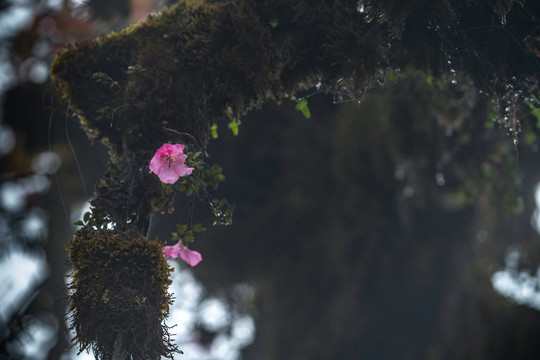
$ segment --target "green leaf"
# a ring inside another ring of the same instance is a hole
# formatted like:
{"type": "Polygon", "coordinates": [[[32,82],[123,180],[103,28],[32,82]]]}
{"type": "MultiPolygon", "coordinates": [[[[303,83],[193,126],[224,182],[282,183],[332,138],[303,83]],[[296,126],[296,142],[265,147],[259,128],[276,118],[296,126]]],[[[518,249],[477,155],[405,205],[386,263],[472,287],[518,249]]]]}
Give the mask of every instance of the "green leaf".
{"type": "MultiPolygon", "coordinates": [[[[433,83],[434,79],[433,75],[429,75],[426,79],[427,84],[431,86],[433,83]]],[[[397,82],[397,79],[396,80],[397,82]]]]}
{"type": "Polygon", "coordinates": [[[206,231],[206,228],[200,223],[196,223],[195,225],[194,223],[192,230],[197,233],[206,231]]]}
{"type": "Polygon", "coordinates": [[[181,233],[187,230],[187,225],[183,224],[179,224],[178,223],[177,228],[178,233],[181,233]]]}
{"type": "Polygon", "coordinates": [[[186,232],[183,237],[182,240],[182,242],[185,244],[183,245],[188,245],[190,243],[194,241],[194,236],[192,232],[186,232]]]}
{"type": "Polygon", "coordinates": [[[84,226],[84,224],[82,220],[80,220],[74,223],[72,224],[79,226],[84,226]]]}
{"type": "Polygon", "coordinates": [[[225,112],[230,121],[228,125],[228,126],[232,131],[234,136],[238,136],[238,128],[241,123],[239,119],[235,116],[233,111],[231,107],[228,107],[225,112]]]}
{"type": "Polygon", "coordinates": [[[534,144],[537,138],[537,136],[531,131],[527,131],[525,134],[525,141],[526,145],[530,147],[531,146],[534,144]]]}
{"type": "Polygon", "coordinates": [[[397,83],[398,79],[397,73],[393,71],[392,71],[388,73],[388,77],[391,82],[395,84],[397,83]]]}
{"type": "Polygon", "coordinates": [[[214,123],[211,127],[210,129],[211,135],[213,139],[217,139],[218,138],[218,134],[217,129],[218,128],[217,123],[214,123]]]}
{"type": "Polygon", "coordinates": [[[231,129],[234,136],[237,136],[239,131],[238,129],[238,125],[239,123],[234,120],[232,120],[228,125],[229,128],[231,129]]]}
{"type": "Polygon", "coordinates": [[[301,111],[305,118],[310,118],[311,115],[308,107],[308,103],[307,99],[303,99],[299,101],[296,106],[296,110],[301,111]]]}
{"type": "Polygon", "coordinates": [[[84,223],[88,223],[91,219],[92,217],[90,212],[86,212],[83,216],[83,219],[84,223]]]}
{"type": "Polygon", "coordinates": [[[276,28],[278,26],[279,22],[277,18],[275,17],[274,17],[269,20],[269,24],[272,28],[276,28]]]}
{"type": "Polygon", "coordinates": [[[532,101],[527,101],[527,104],[531,110],[531,111],[533,115],[537,119],[537,123],[536,125],[539,129],[540,127],[540,107],[535,106],[540,103],[533,95],[534,102],[532,101]]]}

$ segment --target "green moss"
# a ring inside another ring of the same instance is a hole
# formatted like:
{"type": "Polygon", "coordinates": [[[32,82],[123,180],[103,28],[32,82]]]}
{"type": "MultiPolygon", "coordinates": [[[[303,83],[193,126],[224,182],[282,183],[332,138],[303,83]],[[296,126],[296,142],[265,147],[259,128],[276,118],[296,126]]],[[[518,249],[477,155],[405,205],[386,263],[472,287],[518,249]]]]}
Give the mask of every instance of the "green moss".
{"type": "MultiPolygon", "coordinates": [[[[118,172],[135,174],[137,168],[145,168],[157,148],[165,142],[181,142],[201,151],[206,147],[212,126],[227,119],[229,113],[239,122],[241,116],[251,109],[269,101],[279,102],[286,98],[302,98],[302,92],[318,83],[320,90],[331,93],[337,101],[360,100],[366,90],[378,81],[396,81],[400,70],[413,69],[429,75],[430,83],[447,78],[447,90],[455,87],[449,74],[457,74],[460,79],[470,79],[476,88],[490,94],[498,103],[499,118],[516,138],[516,122],[505,118],[505,108],[519,109],[523,102],[518,90],[526,88],[528,94],[538,88],[530,80],[537,78],[538,68],[532,47],[518,42],[535,34],[539,20],[530,17],[538,3],[519,6],[497,5],[497,11],[483,2],[472,1],[464,5],[443,1],[365,1],[363,13],[358,13],[358,1],[236,0],[220,1],[182,0],[172,7],[142,23],[132,25],[123,31],[69,47],[57,56],[51,71],[61,93],[76,111],[90,138],[103,140],[110,148],[113,159],[126,154],[128,169],[119,167],[118,172]],[[490,26],[508,15],[506,28],[490,26]],[[278,26],[272,26],[273,19],[278,21],[278,26]]],[[[149,183],[144,175],[133,187],[143,190],[149,183]]],[[[128,215],[136,212],[140,204],[128,204],[128,215]]],[[[150,209],[151,196],[146,196],[143,208],[150,209]]],[[[115,211],[104,209],[105,215],[115,211]]]]}
{"type": "Polygon", "coordinates": [[[167,289],[171,282],[169,278],[172,271],[163,256],[162,245],[156,241],[148,241],[134,229],[123,232],[82,228],[75,235],[68,247],[73,268],[70,299],[71,328],[77,333],[74,339],[80,351],[91,348],[99,359],[108,359],[117,341],[121,341],[130,359],[158,359],[162,356],[169,356],[175,349],[170,342],[167,328],[163,322],[168,314],[172,298],[167,289]]]}

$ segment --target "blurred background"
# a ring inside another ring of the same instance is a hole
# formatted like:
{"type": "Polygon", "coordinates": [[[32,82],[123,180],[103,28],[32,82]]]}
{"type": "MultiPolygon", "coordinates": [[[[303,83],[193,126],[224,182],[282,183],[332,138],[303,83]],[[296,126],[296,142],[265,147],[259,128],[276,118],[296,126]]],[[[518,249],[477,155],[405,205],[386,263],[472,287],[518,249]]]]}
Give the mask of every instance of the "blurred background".
{"type": "MultiPolygon", "coordinates": [[[[436,84],[419,74],[404,73],[366,93],[361,104],[338,100],[313,89],[305,93],[312,116],[307,120],[292,102],[266,106],[244,118],[237,138],[222,128],[218,139],[210,144],[208,162],[222,165],[227,181],[215,192],[236,205],[233,226],[211,228],[209,209],[199,208],[197,215],[210,230],[197,238],[194,248],[203,254],[203,262],[193,270],[176,261],[171,289],[176,299],[167,322],[183,354],[177,359],[537,359],[540,354],[537,338],[540,328],[540,212],[538,129],[534,108],[520,117],[525,129],[517,148],[498,124],[490,100],[452,70],[436,84]]],[[[107,150],[100,144],[91,144],[64,103],[57,100],[48,70],[56,52],[67,44],[115,31],[157,12],[168,3],[155,0],[82,1],[72,0],[0,0],[0,245],[0,359],[91,359],[93,355],[70,349],[71,336],[66,328],[68,266],[65,248],[76,228],[71,224],[80,219],[105,168],[107,150]]],[[[165,241],[186,212],[186,200],[179,197],[174,214],[153,219],[151,232],[165,241]]]]}

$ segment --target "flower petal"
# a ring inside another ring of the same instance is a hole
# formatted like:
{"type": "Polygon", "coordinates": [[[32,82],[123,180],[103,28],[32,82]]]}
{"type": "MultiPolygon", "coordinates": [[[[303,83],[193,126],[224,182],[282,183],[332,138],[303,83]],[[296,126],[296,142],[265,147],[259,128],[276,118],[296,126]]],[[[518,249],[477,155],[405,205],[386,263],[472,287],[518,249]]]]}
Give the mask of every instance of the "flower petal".
{"type": "Polygon", "coordinates": [[[202,259],[202,255],[196,251],[190,250],[187,246],[183,245],[181,239],[178,243],[172,246],[165,246],[163,249],[165,259],[169,257],[177,258],[178,256],[185,261],[192,267],[197,265],[202,259]]]}
{"type": "Polygon", "coordinates": [[[180,175],[178,173],[177,169],[171,166],[167,166],[163,168],[162,168],[160,172],[158,173],[157,174],[161,182],[168,184],[174,184],[178,179],[180,175]]]}
{"type": "Polygon", "coordinates": [[[165,165],[163,159],[162,160],[160,156],[155,155],[152,159],[149,167],[152,172],[156,174],[159,174],[164,166],[165,165]]]}
{"type": "Polygon", "coordinates": [[[169,144],[165,144],[163,145],[167,145],[166,148],[169,156],[173,158],[175,158],[183,154],[183,150],[185,146],[182,144],[172,144],[174,145],[169,144]]]}
{"type": "Polygon", "coordinates": [[[180,251],[179,252],[179,256],[191,266],[196,266],[201,260],[202,262],[202,256],[199,252],[191,250],[186,246],[181,245],[180,251]]]}
{"type": "Polygon", "coordinates": [[[165,246],[163,249],[164,255],[162,255],[166,258],[170,257],[177,258],[180,250],[178,244],[176,244],[172,246],[165,246]]]}

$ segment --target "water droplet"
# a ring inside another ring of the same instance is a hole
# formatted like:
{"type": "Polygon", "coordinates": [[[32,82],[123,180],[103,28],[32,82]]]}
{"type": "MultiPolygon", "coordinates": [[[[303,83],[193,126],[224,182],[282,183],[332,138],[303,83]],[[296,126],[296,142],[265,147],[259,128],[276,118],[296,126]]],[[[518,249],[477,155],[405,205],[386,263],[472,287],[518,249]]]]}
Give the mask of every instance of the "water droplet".
{"type": "Polygon", "coordinates": [[[364,17],[364,21],[367,23],[369,23],[373,20],[373,16],[369,13],[365,13],[364,17]]]}
{"type": "Polygon", "coordinates": [[[436,181],[438,186],[444,186],[445,184],[445,180],[444,175],[440,172],[438,172],[435,176],[436,181]]]}
{"type": "Polygon", "coordinates": [[[315,86],[317,90],[320,90],[322,83],[320,82],[318,82],[315,86]]]}
{"type": "Polygon", "coordinates": [[[364,13],[365,9],[365,7],[364,2],[360,0],[359,2],[358,0],[357,11],[360,13],[364,13]]]}
{"type": "Polygon", "coordinates": [[[456,85],[458,83],[456,79],[454,79],[450,82],[454,85],[456,85]]]}

